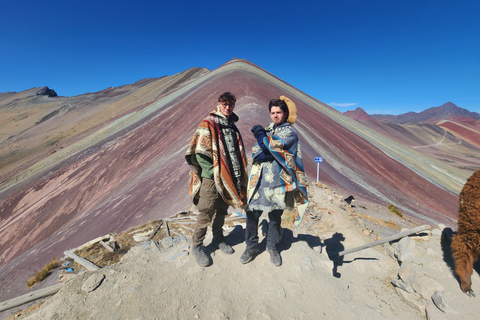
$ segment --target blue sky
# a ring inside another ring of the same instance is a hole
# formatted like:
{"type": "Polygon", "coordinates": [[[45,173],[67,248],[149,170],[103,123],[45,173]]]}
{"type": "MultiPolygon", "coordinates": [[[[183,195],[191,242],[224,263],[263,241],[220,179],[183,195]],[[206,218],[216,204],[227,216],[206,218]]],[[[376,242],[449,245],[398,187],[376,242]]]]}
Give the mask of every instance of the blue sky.
{"type": "Polygon", "coordinates": [[[385,0],[249,1],[159,1],[87,0],[51,1],[16,0],[0,2],[0,92],[20,91],[35,87],[50,86],[60,95],[71,96],[135,82],[140,79],[174,74],[193,67],[205,67],[212,70],[235,57],[247,59],[315,98],[343,112],[361,107],[371,114],[378,113],[398,114],[410,111],[418,112],[450,101],[470,111],[480,112],[480,0],[435,1],[385,0]]]}

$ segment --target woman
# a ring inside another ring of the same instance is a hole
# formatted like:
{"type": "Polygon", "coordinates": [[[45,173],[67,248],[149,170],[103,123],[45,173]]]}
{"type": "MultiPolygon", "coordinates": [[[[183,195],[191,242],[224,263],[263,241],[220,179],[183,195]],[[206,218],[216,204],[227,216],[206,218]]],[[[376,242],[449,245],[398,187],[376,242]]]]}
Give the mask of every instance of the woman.
{"type": "Polygon", "coordinates": [[[269,222],[266,240],[266,250],[270,253],[271,262],[276,266],[283,264],[277,246],[281,240],[281,217],[285,208],[293,208],[295,212],[295,228],[299,224],[307,206],[306,178],[302,160],[297,132],[292,126],[296,119],[296,106],[292,101],[282,95],[279,99],[270,100],[269,106],[270,116],[272,123],[264,129],[258,124],[251,129],[258,143],[253,147],[253,164],[248,187],[248,196],[246,209],[247,215],[247,222],[245,234],[246,248],[240,259],[241,263],[245,264],[251,261],[258,252],[258,220],[264,211],[268,212],[269,222]]]}

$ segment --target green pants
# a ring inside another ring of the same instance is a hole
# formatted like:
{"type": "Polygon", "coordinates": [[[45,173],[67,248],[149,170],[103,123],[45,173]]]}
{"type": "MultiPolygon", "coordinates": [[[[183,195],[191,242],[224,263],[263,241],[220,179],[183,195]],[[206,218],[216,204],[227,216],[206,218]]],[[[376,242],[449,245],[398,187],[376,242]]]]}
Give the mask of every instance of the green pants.
{"type": "Polygon", "coordinates": [[[202,244],[206,234],[207,228],[213,220],[212,227],[212,233],[215,238],[219,237],[219,238],[223,237],[223,228],[225,217],[227,214],[227,210],[229,206],[223,199],[216,189],[214,181],[210,179],[203,178],[199,194],[199,201],[196,208],[199,210],[194,230],[193,239],[193,245],[197,246],[202,244]]]}

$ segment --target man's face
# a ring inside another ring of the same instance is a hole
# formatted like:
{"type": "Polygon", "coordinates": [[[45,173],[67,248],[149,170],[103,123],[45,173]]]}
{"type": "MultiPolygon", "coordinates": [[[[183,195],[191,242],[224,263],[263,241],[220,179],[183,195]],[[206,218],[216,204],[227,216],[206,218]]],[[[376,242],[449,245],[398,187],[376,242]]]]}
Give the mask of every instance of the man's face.
{"type": "Polygon", "coordinates": [[[286,114],[284,113],[280,107],[276,106],[272,106],[270,113],[270,115],[271,119],[275,126],[277,126],[281,124],[285,121],[286,114]]]}
{"type": "Polygon", "coordinates": [[[229,118],[229,117],[233,112],[233,110],[235,106],[233,103],[233,105],[229,105],[229,103],[225,102],[218,102],[218,105],[222,114],[229,118]]]}

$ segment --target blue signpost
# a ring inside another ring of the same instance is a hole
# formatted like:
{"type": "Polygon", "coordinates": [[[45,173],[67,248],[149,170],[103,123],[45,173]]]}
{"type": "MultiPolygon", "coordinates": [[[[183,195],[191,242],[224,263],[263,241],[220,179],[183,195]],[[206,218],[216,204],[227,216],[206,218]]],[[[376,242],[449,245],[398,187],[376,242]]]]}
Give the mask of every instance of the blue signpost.
{"type": "Polygon", "coordinates": [[[319,165],[322,161],[323,163],[323,157],[319,156],[320,157],[315,157],[315,161],[317,164],[317,184],[319,181],[319,165]]]}

